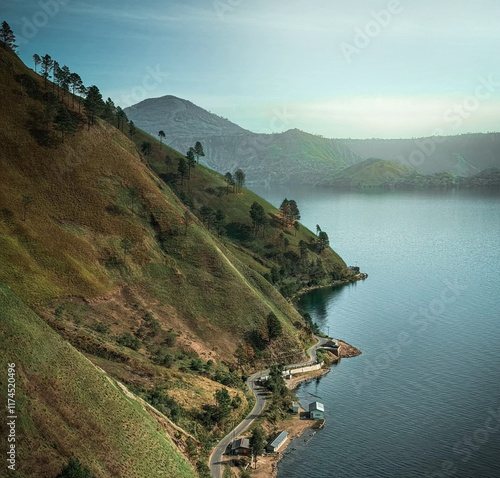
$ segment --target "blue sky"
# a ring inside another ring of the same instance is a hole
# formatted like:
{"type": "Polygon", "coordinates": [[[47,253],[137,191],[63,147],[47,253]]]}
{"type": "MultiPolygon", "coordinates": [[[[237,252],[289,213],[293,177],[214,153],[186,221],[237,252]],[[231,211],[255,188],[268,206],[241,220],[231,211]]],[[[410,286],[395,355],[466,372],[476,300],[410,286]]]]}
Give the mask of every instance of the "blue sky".
{"type": "Polygon", "coordinates": [[[328,137],[414,137],[436,134],[499,131],[500,105],[500,64],[498,60],[500,4],[497,0],[440,0],[360,0],[356,1],[308,0],[267,1],[263,0],[143,0],[4,0],[0,9],[0,19],[8,21],[18,38],[20,56],[32,68],[32,54],[47,54],[80,74],[87,85],[97,84],[105,97],[111,96],[120,106],[128,106],[147,98],[170,94],[184,98],[256,132],[271,132],[297,128],[328,137]]]}

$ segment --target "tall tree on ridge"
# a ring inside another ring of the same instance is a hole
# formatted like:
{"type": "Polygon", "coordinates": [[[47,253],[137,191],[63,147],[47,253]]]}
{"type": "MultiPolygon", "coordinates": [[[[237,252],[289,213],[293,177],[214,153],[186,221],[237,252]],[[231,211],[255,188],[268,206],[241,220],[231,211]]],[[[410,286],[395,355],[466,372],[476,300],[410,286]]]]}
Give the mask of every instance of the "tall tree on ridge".
{"type": "Polygon", "coordinates": [[[15,36],[9,24],[5,21],[3,21],[0,30],[0,41],[3,42],[5,48],[10,49],[16,53],[17,48],[19,46],[15,44],[15,36]]]}
{"type": "Polygon", "coordinates": [[[102,115],[103,118],[111,124],[114,120],[116,112],[116,107],[113,101],[110,97],[108,97],[105,103],[103,108],[102,115]]]}
{"type": "Polygon", "coordinates": [[[81,97],[86,96],[88,92],[88,89],[84,86],[83,82],[79,76],[79,81],[76,87],[76,89],[79,95],[80,95],[79,102],[79,114],[81,110],[81,103],[82,105],[81,97]]]}
{"type": "Polygon", "coordinates": [[[245,175],[245,174],[241,169],[237,169],[235,172],[234,177],[236,183],[238,187],[238,191],[241,191],[241,189],[244,185],[246,180],[245,175]]]}
{"type": "Polygon", "coordinates": [[[318,236],[318,245],[319,253],[321,254],[325,249],[329,247],[329,238],[326,232],[322,231],[321,231],[318,236]]]}
{"type": "Polygon", "coordinates": [[[117,126],[122,132],[123,130],[123,126],[128,120],[127,116],[123,109],[119,106],[117,106],[116,109],[117,126]]]}
{"type": "Polygon", "coordinates": [[[167,137],[166,136],[165,132],[162,130],[161,129],[158,133],[158,135],[160,139],[160,145],[161,143],[160,149],[162,149],[162,140],[167,137]]]}
{"type": "Polygon", "coordinates": [[[47,54],[42,57],[42,76],[44,77],[44,81],[45,91],[47,88],[47,81],[50,75],[50,73],[53,68],[54,63],[50,55],[47,54]]]}
{"type": "Polygon", "coordinates": [[[80,76],[76,73],[72,72],[69,76],[68,80],[71,87],[72,93],[72,108],[74,109],[75,96],[75,92],[81,80],[80,76]]]}
{"type": "Polygon", "coordinates": [[[96,116],[103,110],[104,104],[101,94],[97,86],[93,85],[88,88],[87,95],[84,101],[84,105],[88,119],[88,130],[90,130],[90,126],[94,124],[96,116]]]}
{"type": "Polygon", "coordinates": [[[54,93],[55,89],[56,83],[58,84],[58,95],[59,93],[59,84],[60,69],[59,64],[56,60],[55,62],[54,60],[52,68],[53,70],[53,86],[52,90],[54,93]]]}
{"type": "Polygon", "coordinates": [[[37,71],[37,66],[41,63],[41,59],[39,55],[38,54],[34,54],[33,57],[35,68],[35,74],[37,71]]]}
{"type": "Polygon", "coordinates": [[[205,155],[201,142],[197,141],[194,148],[194,155],[195,153],[197,163],[199,163],[199,157],[204,157],[205,155]]]}

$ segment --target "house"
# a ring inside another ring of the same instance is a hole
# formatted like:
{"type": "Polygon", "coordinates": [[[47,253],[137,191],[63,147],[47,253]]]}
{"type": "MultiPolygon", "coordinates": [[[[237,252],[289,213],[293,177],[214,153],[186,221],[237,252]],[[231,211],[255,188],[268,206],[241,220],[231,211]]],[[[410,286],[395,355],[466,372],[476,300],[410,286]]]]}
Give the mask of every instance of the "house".
{"type": "Polygon", "coordinates": [[[310,419],[324,419],[324,406],[322,403],[318,402],[314,402],[309,405],[309,415],[310,419]]]}
{"type": "Polygon", "coordinates": [[[247,455],[247,456],[251,454],[251,451],[250,442],[248,438],[242,438],[234,441],[231,446],[231,454],[234,455],[247,455]]]}
{"type": "Polygon", "coordinates": [[[266,446],[266,450],[270,453],[273,453],[277,451],[281,448],[288,438],[288,432],[286,431],[282,431],[266,446]]]}
{"type": "Polygon", "coordinates": [[[300,407],[298,403],[297,402],[293,402],[292,405],[292,412],[293,414],[297,414],[299,413],[299,409],[300,407]]]}

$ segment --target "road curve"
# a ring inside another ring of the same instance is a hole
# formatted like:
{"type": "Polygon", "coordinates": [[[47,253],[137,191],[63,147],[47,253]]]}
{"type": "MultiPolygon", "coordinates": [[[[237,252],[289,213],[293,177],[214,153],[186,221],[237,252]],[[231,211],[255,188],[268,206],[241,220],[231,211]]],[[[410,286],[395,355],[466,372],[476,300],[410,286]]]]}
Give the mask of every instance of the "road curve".
{"type": "MultiPolygon", "coordinates": [[[[218,444],[214,449],[209,459],[209,463],[211,474],[213,478],[222,478],[223,469],[222,464],[223,455],[233,438],[237,437],[247,430],[256,418],[261,414],[265,407],[266,403],[266,391],[264,387],[257,386],[256,381],[259,377],[269,374],[269,369],[257,372],[248,378],[246,383],[249,388],[256,397],[256,402],[252,410],[243,421],[226,435],[218,444]]],[[[315,363],[317,359],[316,350],[326,343],[328,339],[326,339],[315,336],[318,342],[307,350],[310,358],[309,362],[288,365],[284,368],[296,368],[302,366],[306,366],[315,363]]]]}

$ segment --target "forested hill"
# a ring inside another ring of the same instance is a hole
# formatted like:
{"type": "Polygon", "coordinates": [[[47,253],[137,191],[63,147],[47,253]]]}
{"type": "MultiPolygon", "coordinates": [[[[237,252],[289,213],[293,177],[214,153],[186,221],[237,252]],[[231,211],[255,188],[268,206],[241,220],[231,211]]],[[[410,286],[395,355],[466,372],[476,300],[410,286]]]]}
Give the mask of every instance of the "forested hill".
{"type": "Polygon", "coordinates": [[[289,197],[278,210],[244,187],[245,171],[233,171],[225,177],[197,163],[192,153],[187,158],[136,128],[110,98],[104,101],[97,86],[84,87],[67,66],[56,66],[49,55],[40,55],[37,66],[42,76],[27,68],[13,52],[0,47],[0,129],[2,137],[0,152],[0,280],[2,287],[2,336],[19,371],[19,397],[23,418],[19,422],[19,477],[54,477],[73,455],[97,477],[136,476],[207,476],[207,457],[213,441],[244,414],[248,404],[244,375],[264,364],[302,360],[315,325],[303,318],[286,298],[303,287],[353,280],[344,262],[330,247],[326,231],[317,235],[299,224],[300,207],[289,197]],[[156,407],[154,413],[141,399],[156,407]],[[121,384],[130,389],[125,396],[121,384]]]}

